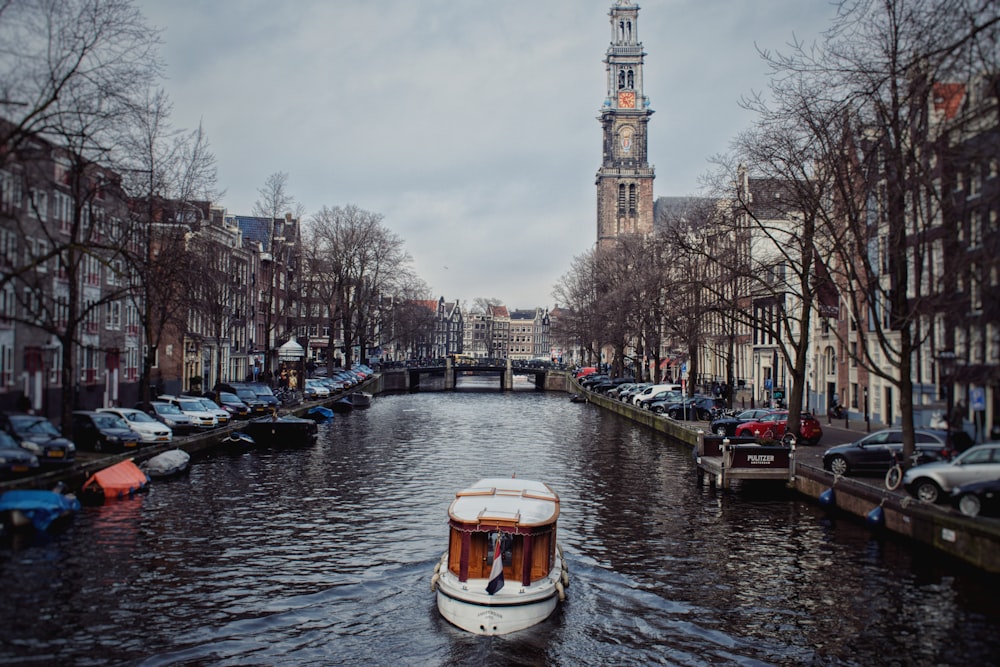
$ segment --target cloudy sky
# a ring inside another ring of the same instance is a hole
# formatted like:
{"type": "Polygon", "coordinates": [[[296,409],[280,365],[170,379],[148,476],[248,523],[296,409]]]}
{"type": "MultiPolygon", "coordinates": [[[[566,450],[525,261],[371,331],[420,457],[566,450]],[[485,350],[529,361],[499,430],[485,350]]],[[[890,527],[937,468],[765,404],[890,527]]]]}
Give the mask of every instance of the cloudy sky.
{"type": "MultiPolygon", "coordinates": [[[[310,215],[322,207],[353,205],[384,216],[383,225],[402,238],[433,298],[470,302],[478,297],[496,297],[512,308],[552,307],[552,287],[596,238],[596,175],[601,159],[602,136],[597,117],[606,93],[604,57],[611,38],[608,0],[138,0],[151,25],[161,29],[175,126],[191,129],[202,122],[217,158],[221,204],[233,213],[248,214],[269,174],[287,172],[290,192],[310,215]]],[[[738,105],[740,95],[766,88],[766,69],[754,47],[782,49],[794,36],[812,42],[836,12],[828,0],[642,0],[637,33],[645,49],[644,89],[655,112],[649,124],[649,159],[656,169],[655,197],[695,194],[712,155],[726,151],[732,138],[752,120],[738,105]]]]}

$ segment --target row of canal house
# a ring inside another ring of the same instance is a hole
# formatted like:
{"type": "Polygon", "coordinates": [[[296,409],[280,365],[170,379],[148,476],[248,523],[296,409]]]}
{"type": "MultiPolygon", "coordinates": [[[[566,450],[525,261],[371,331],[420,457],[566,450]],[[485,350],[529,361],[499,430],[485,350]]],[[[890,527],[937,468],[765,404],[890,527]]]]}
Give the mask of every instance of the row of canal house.
{"type": "Polygon", "coordinates": [[[279,365],[276,347],[291,335],[294,319],[301,237],[300,222],[289,215],[273,219],[234,215],[208,202],[174,202],[150,197],[139,201],[125,197],[121,175],[42,138],[33,138],[3,157],[0,175],[0,410],[30,409],[56,419],[65,409],[135,404],[146,361],[153,394],[206,390],[218,381],[265,377],[279,365]]]}
{"type": "MultiPolygon", "coordinates": [[[[807,344],[801,371],[804,384],[803,407],[823,415],[834,398],[853,420],[866,420],[877,425],[898,423],[902,414],[899,349],[902,341],[888,305],[877,296],[858,305],[862,279],[873,280],[881,289],[866,293],[888,295],[895,262],[906,262],[909,283],[904,293],[916,344],[909,354],[915,424],[928,425],[937,416],[953,415],[976,440],[988,439],[1000,421],[1000,201],[1000,135],[996,76],[971,85],[936,85],[930,121],[947,125],[956,115],[967,115],[956,131],[944,131],[925,165],[933,180],[923,191],[914,186],[908,206],[920,196],[931,197],[934,215],[925,220],[907,210],[908,232],[905,248],[894,246],[886,220],[885,181],[863,208],[870,239],[865,262],[856,261],[872,273],[867,277],[822,253],[820,249],[808,278],[814,293],[809,320],[801,318],[804,276],[795,271],[801,259],[793,237],[802,219],[787,203],[795,184],[771,178],[755,178],[743,169],[736,184],[738,204],[723,202],[737,231],[720,251],[729,253],[736,263],[767,268],[769,287],[760,280],[734,279],[728,289],[744,315],[726,320],[719,315],[706,317],[697,361],[698,377],[690,379],[703,387],[733,377],[736,406],[774,405],[789,398],[798,358],[794,343],[805,334],[807,344]]],[[[657,207],[667,211],[671,202],[658,200],[657,207]]],[[[683,351],[667,348],[663,356],[683,351]]]]}

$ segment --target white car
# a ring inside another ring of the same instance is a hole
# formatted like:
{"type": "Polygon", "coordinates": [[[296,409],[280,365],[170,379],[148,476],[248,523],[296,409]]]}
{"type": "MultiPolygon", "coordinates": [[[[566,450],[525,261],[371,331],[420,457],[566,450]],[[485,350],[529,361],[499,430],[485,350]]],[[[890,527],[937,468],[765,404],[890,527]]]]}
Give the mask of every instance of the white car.
{"type": "Polygon", "coordinates": [[[105,412],[113,414],[125,421],[129,428],[140,436],[140,442],[147,443],[166,443],[172,441],[173,433],[170,427],[138,409],[122,408],[100,408],[96,412],[105,412]]]}
{"type": "Polygon", "coordinates": [[[230,413],[210,399],[206,397],[190,396],[180,396],[181,399],[196,401],[201,404],[206,411],[215,415],[220,426],[228,425],[231,419],[230,413]]]}
{"type": "Polygon", "coordinates": [[[218,420],[214,413],[207,411],[202,404],[198,400],[165,395],[160,395],[157,400],[167,402],[177,407],[181,412],[190,417],[195,426],[202,430],[214,428],[219,425],[218,420]]]}
{"type": "Polygon", "coordinates": [[[919,500],[930,503],[943,502],[955,487],[974,482],[1000,479],[1000,442],[992,442],[973,446],[950,461],[936,461],[912,467],[904,474],[902,482],[906,489],[919,500]]]}
{"type": "Polygon", "coordinates": [[[324,384],[314,379],[305,379],[305,393],[307,397],[311,394],[316,398],[328,398],[330,395],[330,389],[324,384]]]}

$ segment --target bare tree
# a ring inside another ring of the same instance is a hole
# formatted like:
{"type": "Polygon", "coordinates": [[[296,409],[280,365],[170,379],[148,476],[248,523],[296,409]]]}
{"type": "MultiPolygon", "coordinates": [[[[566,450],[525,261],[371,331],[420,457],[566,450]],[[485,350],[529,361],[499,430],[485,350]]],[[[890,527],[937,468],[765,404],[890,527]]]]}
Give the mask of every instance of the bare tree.
{"type": "Polygon", "coordinates": [[[152,373],[162,341],[172,333],[184,333],[191,299],[190,278],[199,274],[197,258],[190,253],[187,242],[188,234],[206,224],[209,216],[208,203],[217,197],[215,160],[202,127],[190,132],[175,130],[170,123],[171,104],[162,90],[147,89],[145,96],[130,108],[129,119],[119,152],[118,163],[130,200],[130,232],[139,242],[131,245],[129,255],[132,298],[137,310],[145,344],[143,353],[139,392],[140,400],[146,404],[151,398],[152,373]]]}
{"type": "Polygon", "coordinates": [[[329,320],[328,364],[332,367],[334,356],[334,332],[341,331],[346,365],[350,365],[355,346],[363,356],[379,323],[382,299],[400,293],[403,287],[413,283],[410,257],[404,250],[402,240],[382,225],[382,216],[350,205],[344,207],[323,207],[312,219],[308,229],[309,274],[314,290],[329,320]]]}
{"type": "MultiPolygon", "coordinates": [[[[985,71],[994,82],[998,67],[997,30],[1000,12],[996,3],[979,0],[885,0],[844,4],[824,43],[814,49],[795,43],[788,54],[762,54],[774,69],[772,90],[775,106],[764,118],[793,120],[800,146],[818,146],[798,167],[804,174],[795,184],[826,182],[828,199],[815,199],[817,244],[846,300],[847,320],[838,332],[854,362],[898,390],[906,456],[914,450],[914,382],[925,368],[920,356],[927,342],[932,351],[954,347],[953,333],[943,327],[955,304],[945,288],[950,279],[941,268],[948,246],[960,237],[943,214],[942,164],[947,160],[947,147],[981,121],[980,112],[967,113],[983,100],[971,104],[985,71]],[[958,90],[967,103],[955,99],[958,90]]],[[[995,83],[991,108],[996,108],[995,83]]]]}
{"type": "Polygon", "coordinates": [[[269,175],[263,186],[258,189],[259,199],[255,201],[251,211],[254,216],[266,219],[270,228],[268,233],[269,247],[264,250],[268,259],[262,264],[266,274],[263,278],[262,285],[263,335],[264,363],[263,372],[265,377],[271,377],[271,353],[276,335],[283,333],[278,329],[284,314],[277,312],[275,295],[279,277],[276,273],[286,268],[291,258],[288,253],[289,248],[275,240],[280,236],[276,233],[275,224],[280,224],[289,216],[295,220],[299,220],[302,214],[302,208],[296,201],[288,189],[288,174],[284,172],[276,172],[269,175]]]}

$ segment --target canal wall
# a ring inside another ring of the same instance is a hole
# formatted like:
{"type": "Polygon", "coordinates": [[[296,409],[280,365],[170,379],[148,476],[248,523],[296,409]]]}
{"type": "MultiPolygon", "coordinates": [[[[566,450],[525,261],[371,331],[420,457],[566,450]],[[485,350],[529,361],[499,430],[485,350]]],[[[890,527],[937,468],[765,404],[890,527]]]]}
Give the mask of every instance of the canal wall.
{"type": "MultiPolygon", "coordinates": [[[[879,484],[863,478],[837,477],[814,463],[804,462],[800,457],[795,459],[788,486],[805,497],[833,511],[863,520],[875,530],[884,531],[916,541],[990,573],[1000,573],[1000,520],[967,517],[946,507],[918,501],[904,491],[889,491],[879,484]],[[881,508],[881,521],[872,521],[868,515],[877,508],[881,508]]],[[[672,440],[696,448],[701,432],[688,424],[671,420],[611,398],[585,391],[573,381],[570,392],[586,397],[586,401],[664,434],[672,440]]]]}

